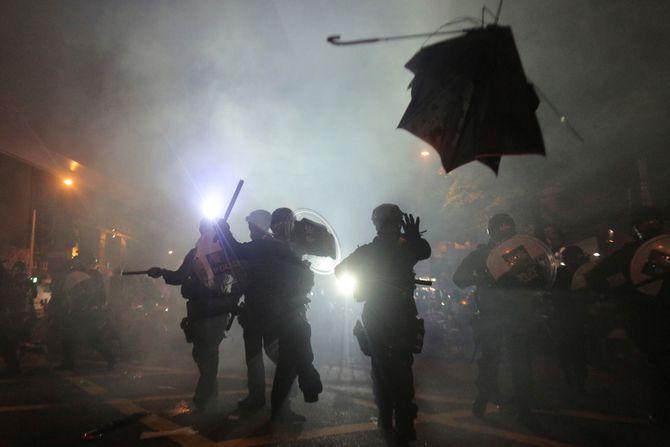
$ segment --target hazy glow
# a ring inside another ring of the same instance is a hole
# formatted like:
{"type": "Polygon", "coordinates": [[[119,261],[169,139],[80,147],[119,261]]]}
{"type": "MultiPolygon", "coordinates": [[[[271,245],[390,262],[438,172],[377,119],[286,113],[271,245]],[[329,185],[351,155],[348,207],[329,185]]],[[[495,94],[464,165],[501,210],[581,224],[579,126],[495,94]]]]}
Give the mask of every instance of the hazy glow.
{"type": "Polygon", "coordinates": [[[347,273],[345,273],[337,278],[337,282],[339,291],[345,296],[352,296],[355,290],[356,290],[357,282],[355,277],[347,273]]]}
{"type": "Polygon", "coordinates": [[[67,178],[63,180],[63,183],[67,186],[72,186],[73,184],[73,180],[71,178],[67,178]]]}
{"type": "Polygon", "coordinates": [[[69,165],[69,167],[70,171],[74,172],[76,170],[80,167],[81,167],[81,164],[73,160],[70,160],[69,165]]]}
{"type": "Polygon", "coordinates": [[[221,216],[222,210],[223,210],[221,200],[216,197],[209,197],[203,201],[202,208],[202,212],[204,217],[212,220],[216,218],[221,216]]]}
{"type": "Polygon", "coordinates": [[[430,153],[428,150],[425,150],[421,151],[420,155],[423,157],[427,157],[431,154],[430,153]]]}

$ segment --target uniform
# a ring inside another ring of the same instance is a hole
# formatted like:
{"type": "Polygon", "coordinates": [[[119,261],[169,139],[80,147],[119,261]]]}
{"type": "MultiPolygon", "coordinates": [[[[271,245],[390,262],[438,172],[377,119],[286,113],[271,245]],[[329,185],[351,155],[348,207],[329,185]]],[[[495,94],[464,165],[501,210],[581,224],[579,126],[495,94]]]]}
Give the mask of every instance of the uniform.
{"type": "Polygon", "coordinates": [[[461,288],[477,286],[479,312],[473,320],[473,333],[481,351],[476,382],[478,393],[472,408],[474,414],[480,417],[484,415],[487,402],[496,397],[498,393],[498,373],[501,360],[503,343],[509,356],[515,399],[519,416],[529,427],[537,427],[537,422],[531,412],[533,392],[530,346],[530,334],[536,321],[533,305],[535,291],[531,288],[523,287],[505,287],[496,283],[487,268],[487,259],[492,249],[500,242],[515,234],[513,219],[504,213],[492,217],[489,224],[490,243],[477,246],[476,250],[468,255],[454,273],[453,280],[461,288]]]}
{"type": "MultiPolygon", "coordinates": [[[[224,337],[230,314],[240,297],[239,295],[223,295],[204,286],[195,273],[195,265],[196,247],[188,252],[179,268],[175,271],[159,269],[166,283],[170,285],[180,285],[182,295],[187,301],[187,317],[183,320],[182,325],[188,342],[193,343],[192,356],[199,370],[199,376],[193,398],[197,410],[203,411],[216,400],[218,393],[218,386],[217,379],[219,360],[219,346],[224,337]]],[[[151,272],[149,276],[157,276],[151,272]]]]}
{"type": "Polygon", "coordinates": [[[351,274],[356,278],[358,285],[355,294],[357,300],[365,302],[362,317],[364,336],[360,338],[362,351],[371,357],[371,372],[374,394],[379,413],[379,427],[384,430],[392,430],[392,421],[395,414],[395,430],[403,441],[415,439],[414,422],[418,409],[414,401],[414,388],[412,367],[418,328],[417,311],[414,299],[414,266],[417,262],[430,256],[431,250],[428,242],[419,236],[418,221],[415,233],[400,235],[402,213],[396,205],[384,204],[374,210],[373,219],[379,235],[370,243],[360,247],[338,265],[336,269],[336,275],[351,274]]]}
{"type": "Polygon", "coordinates": [[[272,418],[281,418],[292,414],[285,405],[296,376],[306,402],[316,402],[322,389],[319,375],[312,363],[314,358],[311,346],[311,328],[306,317],[306,304],[310,301],[306,296],[313,284],[313,274],[305,263],[294,253],[286,242],[271,238],[267,238],[242,244],[236,243],[235,252],[244,272],[241,280],[243,293],[261,317],[266,328],[270,328],[271,334],[276,330],[278,345],[278,356],[271,398],[272,418]]]}
{"type": "Polygon", "coordinates": [[[75,260],[75,267],[65,276],[62,286],[63,302],[61,327],[63,342],[63,363],[60,369],[74,369],[76,352],[83,341],[100,354],[107,363],[107,369],[113,369],[116,360],[115,355],[103,330],[106,323],[106,298],[105,288],[101,273],[94,269],[86,269],[75,260]]]}

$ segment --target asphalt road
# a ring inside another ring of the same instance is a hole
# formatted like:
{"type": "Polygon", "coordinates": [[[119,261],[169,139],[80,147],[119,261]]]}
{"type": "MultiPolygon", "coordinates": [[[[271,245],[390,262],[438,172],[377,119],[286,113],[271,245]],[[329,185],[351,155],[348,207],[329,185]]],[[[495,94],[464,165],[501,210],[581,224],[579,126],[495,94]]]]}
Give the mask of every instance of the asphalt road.
{"type": "MultiPolygon", "coordinates": [[[[172,361],[138,360],[119,363],[114,371],[108,372],[93,354],[87,355],[75,372],[53,371],[50,360],[38,354],[29,354],[24,360],[24,375],[0,378],[0,446],[217,446],[221,447],[272,446],[382,446],[390,444],[376,429],[375,412],[366,360],[357,353],[350,353],[348,365],[317,364],[324,380],[325,390],[317,404],[306,404],[295,398],[293,409],[307,417],[305,424],[269,425],[269,407],[248,413],[237,410],[236,402],[246,394],[246,376],[239,359],[222,347],[222,367],[219,377],[220,397],[218,407],[200,416],[185,411],[197,376],[185,344],[172,361]],[[136,412],[147,412],[147,416],[91,441],[81,440],[85,432],[136,412]],[[141,433],[180,429],[191,427],[198,434],[176,435],[154,439],[140,439],[141,433]]],[[[643,397],[648,382],[640,375],[603,375],[592,370],[590,388],[595,396],[581,397],[568,391],[550,361],[540,361],[536,368],[538,403],[537,415],[543,426],[543,431],[533,433],[518,423],[511,412],[490,405],[485,420],[474,419],[469,410],[474,393],[472,382],[474,366],[467,362],[418,355],[415,370],[419,410],[417,446],[459,446],[464,445],[557,447],[574,445],[611,446],[647,445],[670,445],[668,433],[648,426],[645,417],[648,401],[643,397]]],[[[268,368],[268,394],[272,368],[268,368]]],[[[503,376],[502,387],[508,387],[503,376]]]]}

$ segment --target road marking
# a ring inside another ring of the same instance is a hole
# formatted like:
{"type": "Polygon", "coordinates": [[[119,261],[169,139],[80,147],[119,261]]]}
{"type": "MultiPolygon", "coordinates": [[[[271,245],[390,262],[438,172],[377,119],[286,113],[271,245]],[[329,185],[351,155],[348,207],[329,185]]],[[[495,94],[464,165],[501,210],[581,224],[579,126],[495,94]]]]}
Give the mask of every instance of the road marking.
{"type": "MultiPolygon", "coordinates": [[[[146,412],[150,413],[139,421],[141,424],[155,431],[161,431],[172,430],[185,427],[169,420],[152,413],[128,399],[113,399],[111,400],[102,402],[108,404],[127,416],[128,415],[139,412],[146,412]]],[[[168,438],[182,446],[191,447],[210,447],[216,444],[199,434],[186,437],[178,436],[168,438]]],[[[68,376],[62,375],[63,378],[78,386],[87,393],[96,396],[107,394],[107,391],[102,387],[85,380],[78,376],[68,376]]]]}
{"type": "Polygon", "coordinates": [[[82,389],[88,394],[95,396],[105,394],[106,390],[102,387],[94,383],[84,379],[82,376],[72,375],[58,374],[63,378],[82,389]]]}
{"type": "Polygon", "coordinates": [[[647,425],[648,421],[644,419],[621,415],[610,415],[602,413],[574,410],[560,410],[556,411],[544,410],[535,410],[536,413],[567,416],[584,419],[596,420],[606,422],[617,422],[642,425],[647,425]]]}
{"type": "MultiPolygon", "coordinates": [[[[282,431],[260,436],[231,439],[214,442],[199,434],[186,437],[173,436],[168,438],[180,445],[190,447],[248,447],[285,442],[311,440],[325,437],[372,431],[378,430],[373,422],[364,422],[315,428],[296,433],[282,431]]],[[[473,419],[469,409],[438,413],[420,413],[416,423],[421,424],[434,423],[447,427],[470,431],[537,447],[572,447],[572,445],[534,435],[507,430],[490,426],[473,419]]],[[[166,400],[182,400],[191,397],[185,394],[172,394],[170,395],[144,396],[133,399],[118,398],[102,401],[127,415],[142,411],[149,412],[136,403],[166,400]]],[[[618,422],[641,423],[639,419],[581,411],[563,411],[557,412],[541,411],[538,413],[558,414],[590,419],[618,422]]],[[[376,408],[375,403],[367,399],[350,396],[351,391],[359,391],[369,395],[372,391],[367,387],[362,387],[335,385],[326,385],[327,394],[349,393],[352,403],[368,408],[376,408]]],[[[140,421],[142,425],[157,431],[173,430],[184,427],[168,419],[151,413],[140,421]]],[[[70,375],[61,376],[91,395],[98,396],[108,393],[104,388],[80,376],[70,375]]],[[[455,404],[469,404],[469,401],[438,395],[417,394],[417,399],[455,404]]],[[[31,411],[55,407],[57,405],[40,404],[0,408],[1,412],[20,411],[31,411]]],[[[247,389],[224,390],[221,394],[243,394],[247,389]]],[[[162,374],[184,373],[182,370],[162,371],[162,374]]],[[[221,374],[220,376],[239,377],[235,375],[221,374]]]]}
{"type": "MultiPolygon", "coordinates": [[[[454,398],[444,395],[440,395],[416,394],[415,398],[418,400],[427,401],[464,405],[470,405],[471,401],[466,399],[454,398]]],[[[360,386],[334,385],[326,385],[326,387],[336,391],[345,392],[351,395],[352,391],[368,395],[372,394],[371,386],[366,387],[360,386]]]]}
{"type": "MultiPolygon", "coordinates": [[[[170,420],[149,412],[142,407],[129,400],[123,399],[116,399],[112,406],[122,413],[128,415],[139,412],[147,412],[151,414],[139,420],[141,424],[155,431],[165,431],[178,429],[185,427],[170,420]]],[[[189,436],[172,436],[168,438],[182,446],[193,447],[210,447],[216,444],[199,434],[189,436]]]]}
{"type": "Polygon", "coordinates": [[[538,436],[500,429],[489,426],[482,423],[475,423],[461,420],[467,418],[472,419],[471,410],[455,410],[455,411],[433,414],[420,414],[418,422],[435,422],[449,427],[477,432],[530,445],[541,447],[574,447],[574,445],[560,442],[538,436]]]}
{"type": "Polygon", "coordinates": [[[5,412],[17,412],[36,411],[55,408],[61,408],[67,405],[64,404],[34,404],[30,405],[24,405],[6,406],[0,407],[0,413],[5,412]]]}
{"type": "MultiPolygon", "coordinates": [[[[120,401],[145,402],[161,401],[168,400],[186,400],[191,398],[193,394],[170,394],[166,395],[157,395],[145,396],[134,398],[121,398],[111,399],[104,401],[105,403],[114,404],[120,401]]],[[[218,395],[239,395],[247,393],[249,391],[246,389],[238,389],[234,390],[230,390],[220,391],[218,395]]]]}
{"type": "Polygon", "coordinates": [[[371,422],[364,423],[348,424],[343,425],[329,426],[308,430],[295,434],[283,432],[260,436],[225,440],[214,444],[218,447],[245,447],[260,446],[285,442],[311,440],[331,436],[354,433],[374,431],[378,428],[371,422]]]}
{"type": "MultiPolygon", "coordinates": [[[[419,413],[415,424],[436,423],[450,427],[473,431],[540,447],[570,447],[572,445],[537,436],[496,428],[480,423],[473,423],[456,419],[472,418],[471,410],[453,410],[455,411],[440,413],[419,413]]],[[[416,395],[424,400],[441,401],[452,403],[469,403],[469,401],[447,398],[443,398],[440,396],[416,395]]],[[[359,398],[351,398],[353,403],[369,408],[376,408],[376,404],[371,401],[359,398]]],[[[325,388],[333,388],[329,386],[325,388]]]]}
{"type": "MultiPolygon", "coordinates": [[[[111,378],[120,378],[137,376],[135,377],[139,379],[144,377],[163,376],[197,376],[197,370],[185,370],[165,368],[161,370],[154,369],[150,371],[142,370],[124,370],[125,373],[101,373],[86,375],[81,376],[90,379],[111,378]]],[[[225,373],[219,373],[216,377],[225,379],[247,380],[246,375],[225,373]]]]}
{"type": "Polygon", "coordinates": [[[437,402],[456,404],[461,404],[470,405],[472,400],[467,400],[463,399],[448,397],[450,396],[440,395],[416,394],[415,397],[418,400],[437,402]]]}

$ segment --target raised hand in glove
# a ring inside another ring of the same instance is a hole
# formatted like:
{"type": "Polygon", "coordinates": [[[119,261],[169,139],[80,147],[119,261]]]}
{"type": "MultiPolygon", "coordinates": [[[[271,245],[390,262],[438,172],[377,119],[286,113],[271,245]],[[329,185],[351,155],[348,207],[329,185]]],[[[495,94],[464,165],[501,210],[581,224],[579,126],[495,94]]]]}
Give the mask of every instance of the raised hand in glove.
{"type": "Polygon", "coordinates": [[[147,272],[148,276],[152,277],[153,278],[158,278],[162,276],[162,269],[158,267],[151,267],[147,272]]]}
{"type": "Polygon", "coordinates": [[[416,220],[412,214],[403,214],[402,227],[404,236],[408,239],[412,239],[415,240],[421,238],[420,227],[420,219],[417,215],[416,220]]]}
{"type": "Polygon", "coordinates": [[[219,219],[217,222],[218,228],[217,232],[217,236],[215,237],[215,241],[218,240],[219,233],[221,235],[228,241],[234,240],[230,227],[229,223],[223,219],[219,219]]]}

